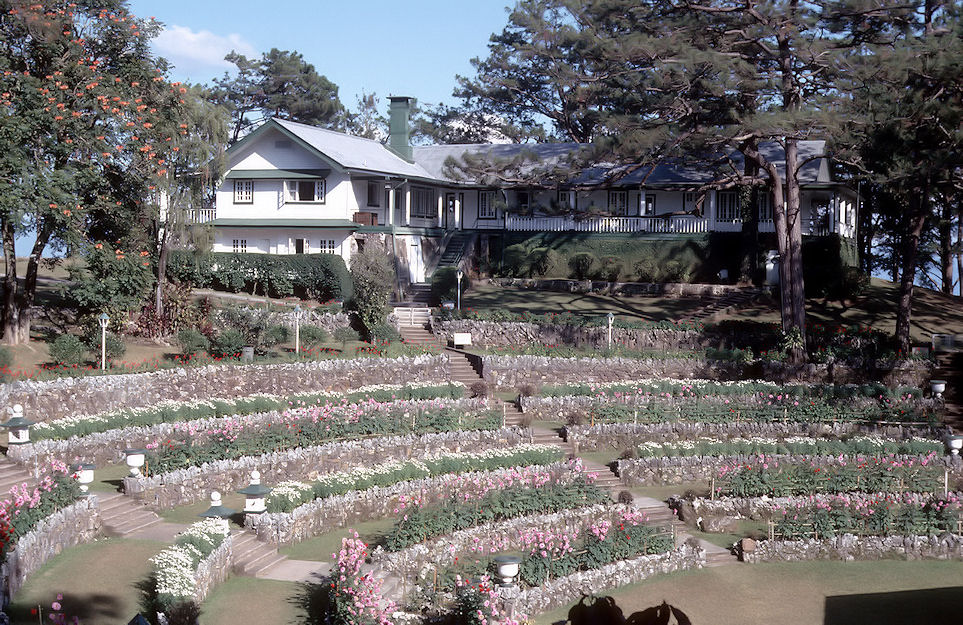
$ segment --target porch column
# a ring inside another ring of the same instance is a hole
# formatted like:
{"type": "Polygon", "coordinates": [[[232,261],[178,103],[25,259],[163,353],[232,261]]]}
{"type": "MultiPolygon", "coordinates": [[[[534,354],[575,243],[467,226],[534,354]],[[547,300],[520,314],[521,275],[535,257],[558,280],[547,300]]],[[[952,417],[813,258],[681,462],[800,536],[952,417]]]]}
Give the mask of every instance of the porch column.
{"type": "Polygon", "coordinates": [[[437,227],[441,228],[444,224],[443,220],[445,207],[444,206],[445,195],[444,191],[438,192],[437,205],[437,216],[436,223],[437,227]]]}
{"type": "Polygon", "coordinates": [[[410,184],[406,182],[404,186],[405,203],[404,208],[404,225],[406,226],[410,225],[411,213],[411,193],[410,184]]]}
{"type": "Polygon", "coordinates": [[[461,208],[462,210],[460,199],[461,194],[456,192],[454,203],[454,229],[460,229],[461,225],[461,208]]]}
{"type": "Polygon", "coordinates": [[[388,197],[387,208],[388,212],[387,219],[388,225],[394,226],[395,222],[395,190],[387,180],[385,185],[388,190],[388,197]]]}
{"type": "Polygon", "coordinates": [[[706,218],[708,222],[708,231],[711,232],[715,231],[717,226],[716,223],[717,216],[716,215],[716,197],[718,192],[713,190],[708,193],[706,199],[706,218]]]}

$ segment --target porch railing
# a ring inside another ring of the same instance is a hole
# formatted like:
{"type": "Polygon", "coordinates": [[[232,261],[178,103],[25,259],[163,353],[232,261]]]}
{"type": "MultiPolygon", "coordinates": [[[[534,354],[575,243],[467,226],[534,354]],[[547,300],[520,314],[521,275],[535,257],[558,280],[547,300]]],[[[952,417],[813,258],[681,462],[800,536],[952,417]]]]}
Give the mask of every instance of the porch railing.
{"type": "Polygon", "coordinates": [[[636,232],[693,234],[709,232],[708,219],[687,215],[678,215],[647,217],[597,217],[577,219],[572,217],[530,217],[507,215],[505,219],[505,229],[511,231],[535,231],[558,232],[566,231],[600,233],[632,233],[636,232]]]}

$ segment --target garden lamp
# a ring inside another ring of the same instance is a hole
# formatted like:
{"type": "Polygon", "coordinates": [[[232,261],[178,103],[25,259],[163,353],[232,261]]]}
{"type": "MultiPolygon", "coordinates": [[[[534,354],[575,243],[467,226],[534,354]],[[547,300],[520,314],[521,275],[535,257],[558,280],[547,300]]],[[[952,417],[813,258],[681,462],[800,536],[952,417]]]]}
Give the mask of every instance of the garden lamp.
{"type": "Polygon", "coordinates": [[[251,480],[249,485],[243,489],[236,492],[245,495],[245,505],[243,512],[247,514],[258,514],[266,511],[265,498],[273,489],[265,486],[260,483],[260,472],[256,470],[251,472],[251,480]]]}
{"type": "Polygon", "coordinates": [[[461,306],[460,307],[461,290],[461,284],[464,274],[462,270],[458,269],[456,273],[457,283],[457,308],[460,312],[461,306]]]}
{"type": "Polygon", "coordinates": [[[608,329],[607,338],[608,349],[611,350],[612,346],[612,336],[613,324],[615,316],[611,311],[607,316],[608,325],[608,329]]]}
{"type": "Polygon", "coordinates": [[[24,418],[24,413],[22,405],[16,403],[12,408],[8,408],[7,411],[11,416],[9,420],[0,426],[8,430],[8,444],[22,444],[30,442],[30,426],[34,425],[35,423],[24,418]]]}
{"type": "Polygon", "coordinates": [[[215,518],[221,520],[221,525],[225,532],[229,531],[228,519],[236,512],[232,509],[222,506],[222,498],[220,493],[216,491],[212,491],[210,497],[211,506],[206,510],[198,515],[203,518],[215,518]]]}
{"type": "Polygon", "coordinates": [[[125,461],[130,470],[130,477],[138,478],[142,476],[140,468],[144,466],[146,461],[146,454],[148,450],[140,448],[125,449],[125,461]]]}
{"type": "Polygon", "coordinates": [[[98,317],[98,319],[101,329],[101,366],[102,370],[106,370],[106,330],[110,320],[109,315],[105,312],[98,317]]]}
{"type": "Polygon", "coordinates": [[[294,317],[295,321],[294,325],[295,333],[295,353],[297,357],[300,357],[300,347],[299,334],[300,318],[302,311],[300,305],[296,305],[294,309],[294,317]]]}
{"type": "Polygon", "coordinates": [[[500,555],[493,559],[496,574],[500,581],[500,585],[505,586],[513,586],[520,571],[521,558],[509,555],[500,555]]]}
{"type": "Polygon", "coordinates": [[[93,481],[95,465],[91,464],[81,463],[71,467],[71,471],[78,481],[80,485],[80,490],[84,495],[88,494],[89,486],[93,481]]]}

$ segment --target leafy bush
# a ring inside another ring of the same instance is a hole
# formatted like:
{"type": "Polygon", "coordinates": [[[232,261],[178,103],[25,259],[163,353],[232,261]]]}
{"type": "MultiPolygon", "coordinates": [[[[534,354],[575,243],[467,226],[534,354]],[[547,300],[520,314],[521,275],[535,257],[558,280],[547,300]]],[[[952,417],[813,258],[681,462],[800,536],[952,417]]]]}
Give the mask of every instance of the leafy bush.
{"type": "Polygon", "coordinates": [[[351,275],[354,285],[354,293],[351,304],[365,328],[370,332],[372,328],[386,319],[388,312],[388,305],[395,282],[395,274],[386,250],[371,242],[363,250],[352,257],[351,275]]]}
{"type": "Polygon", "coordinates": [[[329,340],[329,333],[324,329],[316,326],[308,325],[304,325],[300,327],[299,333],[300,342],[302,347],[308,349],[312,349],[320,345],[329,340]]]}
{"type": "Polygon", "coordinates": [[[561,256],[556,250],[546,247],[534,248],[528,258],[530,269],[532,275],[542,277],[547,276],[556,277],[560,277],[564,275],[563,270],[564,262],[561,256]]]}
{"type": "Polygon", "coordinates": [[[503,261],[503,273],[510,277],[526,277],[530,275],[531,271],[529,263],[529,253],[526,247],[520,244],[507,246],[504,250],[503,261]]]}
{"type": "MultiPolygon", "coordinates": [[[[439,302],[447,300],[450,301],[456,301],[457,297],[457,268],[453,267],[440,267],[431,275],[431,289],[433,299],[439,302]]],[[[470,289],[471,285],[471,281],[467,274],[463,274],[461,283],[462,295],[470,289]]]]}
{"type": "Polygon", "coordinates": [[[289,330],[286,326],[280,325],[271,325],[265,329],[262,340],[262,345],[269,347],[286,342],[289,338],[289,330]]]}
{"type": "Polygon", "coordinates": [[[647,257],[636,262],[633,267],[635,272],[636,278],[639,282],[645,282],[654,283],[659,281],[659,269],[658,264],[653,258],[647,257]]]}
{"type": "Polygon", "coordinates": [[[211,355],[227,358],[236,358],[241,352],[243,347],[247,344],[243,335],[237,330],[229,328],[221,332],[213,341],[211,347],[211,355]]]}
{"type": "Polygon", "coordinates": [[[153,284],[153,272],[147,252],[127,252],[100,244],[86,249],[83,262],[70,267],[71,282],[62,289],[63,296],[71,306],[83,313],[101,312],[109,302],[109,316],[115,320],[124,317],[120,313],[138,309],[153,284]]]}
{"type": "MultiPolygon", "coordinates": [[[[105,349],[108,362],[116,360],[123,357],[126,352],[126,345],[121,337],[113,333],[108,331],[105,338],[105,349]]],[[[99,326],[94,329],[89,329],[85,337],[84,342],[90,353],[95,355],[99,363],[101,348],[101,330],[99,326]]]]}
{"type": "Polygon", "coordinates": [[[259,353],[264,353],[266,348],[287,340],[287,328],[271,324],[271,314],[268,310],[245,307],[234,307],[222,310],[220,314],[222,322],[229,328],[236,330],[243,336],[244,345],[252,346],[259,353]]]}
{"type": "Polygon", "coordinates": [[[369,330],[369,337],[372,342],[379,342],[390,343],[401,339],[400,333],[391,325],[387,323],[379,323],[369,330]]]}
{"type": "Polygon", "coordinates": [[[195,328],[186,328],[177,333],[177,340],[181,347],[181,351],[186,355],[192,355],[208,351],[210,347],[210,340],[195,328]]]}
{"type": "Polygon", "coordinates": [[[343,348],[345,347],[347,342],[356,341],[360,338],[358,333],[352,328],[348,326],[344,326],[336,329],[333,334],[334,340],[341,343],[343,348]]]}
{"type": "Polygon", "coordinates": [[[4,346],[0,346],[0,369],[9,369],[13,364],[13,354],[9,347],[4,346]]]}
{"type": "Polygon", "coordinates": [[[81,364],[86,361],[86,356],[87,348],[77,336],[70,334],[64,334],[59,336],[50,344],[49,349],[50,356],[52,361],[58,364],[71,366],[81,364]]]}
{"type": "Polygon", "coordinates": [[[606,257],[602,263],[602,267],[600,271],[600,276],[605,280],[611,282],[620,282],[623,276],[623,265],[617,258],[611,257],[606,257]]]}
{"type": "Polygon", "coordinates": [[[587,279],[591,277],[598,262],[596,257],[592,254],[588,252],[581,252],[573,256],[569,261],[569,266],[575,278],[581,280],[587,279]]]}

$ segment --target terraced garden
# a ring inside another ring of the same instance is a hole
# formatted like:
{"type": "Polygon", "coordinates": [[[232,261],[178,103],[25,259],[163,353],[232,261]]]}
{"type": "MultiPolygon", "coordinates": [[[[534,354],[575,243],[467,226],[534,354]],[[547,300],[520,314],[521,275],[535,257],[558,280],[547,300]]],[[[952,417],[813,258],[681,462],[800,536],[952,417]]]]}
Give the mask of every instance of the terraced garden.
{"type": "MultiPolygon", "coordinates": [[[[247,609],[235,593],[265,589],[264,614],[313,623],[322,604],[336,623],[404,623],[452,616],[510,623],[563,612],[585,593],[605,596],[627,585],[702,575],[700,569],[733,571],[734,579],[778,561],[811,570],[811,560],[959,559],[963,549],[960,504],[963,462],[947,453],[942,402],[913,385],[673,378],[649,361],[482,357],[482,377],[459,364],[466,356],[451,351],[419,360],[418,373],[402,384],[372,384],[363,371],[402,379],[412,360],[331,364],[328,384],[303,382],[288,393],[227,393],[214,399],[175,393],[150,403],[114,401],[102,412],[54,417],[32,428],[33,442],[9,446],[2,479],[20,484],[3,512],[14,530],[5,545],[13,622],[36,622],[39,611],[81,617],[86,622],[127,623],[132,605],[150,616],[165,610],[173,624],[200,610],[202,623],[226,622],[224,613],[247,609]],[[80,553],[132,574],[105,590],[98,579],[70,579],[80,553]],[[93,497],[85,498],[64,462],[96,464],[93,497]],[[253,473],[269,488],[262,512],[241,514],[253,473]],[[496,564],[507,560],[518,565],[513,586],[500,586],[496,564]],[[133,476],[124,463],[141,453],[145,462],[133,476]],[[38,483],[32,470],[50,466],[38,483]]],[[[38,406],[45,392],[60,393],[57,383],[34,383],[38,406]]],[[[147,381],[122,375],[136,389],[147,381]]]]}

